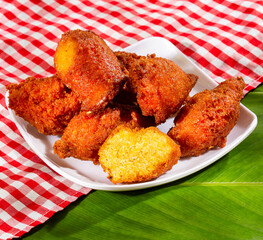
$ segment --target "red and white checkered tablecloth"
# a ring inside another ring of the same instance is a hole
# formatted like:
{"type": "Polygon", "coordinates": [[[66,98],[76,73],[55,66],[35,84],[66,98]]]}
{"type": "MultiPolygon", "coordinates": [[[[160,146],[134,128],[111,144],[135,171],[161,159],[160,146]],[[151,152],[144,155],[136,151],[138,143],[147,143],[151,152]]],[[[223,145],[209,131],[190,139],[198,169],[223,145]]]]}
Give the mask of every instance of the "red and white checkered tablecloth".
{"type": "Polygon", "coordinates": [[[21,136],[11,119],[5,103],[5,86],[10,83],[20,82],[29,76],[49,76],[55,72],[53,65],[53,56],[59,39],[62,33],[71,29],[89,29],[94,31],[104,39],[113,50],[118,50],[145,38],[153,36],[164,37],[170,41],[217,82],[219,82],[232,76],[243,76],[246,83],[245,94],[255,88],[263,82],[263,2],[254,0],[208,0],[192,1],[164,0],[160,1],[144,0],[133,0],[127,1],[117,0],[85,1],[75,0],[71,1],[57,0],[29,1],[23,0],[17,1],[1,0],[0,5],[0,129],[0,239],[9,239],[18,237],[27,232],[35,226],[44,222],[56,212],[64,208],[83,194],[87,194],[91,190],[80,186],[60,176],[47,167],[44,162],[35,155],[21,136]]]}

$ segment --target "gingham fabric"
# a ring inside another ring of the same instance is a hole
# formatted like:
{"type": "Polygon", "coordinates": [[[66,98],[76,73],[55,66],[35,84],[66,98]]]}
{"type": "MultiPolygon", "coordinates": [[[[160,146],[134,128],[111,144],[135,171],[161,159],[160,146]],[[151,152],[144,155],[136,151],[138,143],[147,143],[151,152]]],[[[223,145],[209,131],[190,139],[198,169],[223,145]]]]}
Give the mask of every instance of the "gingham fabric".
{"type": "Polygon", "coordinates": [[[44,77],[55,73],[53,65],[53,58],[57,43],[62,33],[71,29],[86,29],[93,30],[103,38],[112,50],[119,50],[143,39],[153,36],[164,37],[170,41],[209,75],[213,79],[218,82],[233,76],[243,76],[246,83],[245,94],[255,88],[263,82],[263,1],[230,0],[170,1],[133,0],[129,1],[76,1],[53,0],[37,1],[17,1],[1,0],[0,6],[0,100],[0,239],[9,239],[18,237],[35,226],[44,222],[56,212],[64,208],[83,194],[87,194],[91,190],[73,183],[60,176],[47,167],[32,151],[20,134],[11,119],[4,100],[5,86],[12,82],[20,82],[29,76],[44,77]]]}

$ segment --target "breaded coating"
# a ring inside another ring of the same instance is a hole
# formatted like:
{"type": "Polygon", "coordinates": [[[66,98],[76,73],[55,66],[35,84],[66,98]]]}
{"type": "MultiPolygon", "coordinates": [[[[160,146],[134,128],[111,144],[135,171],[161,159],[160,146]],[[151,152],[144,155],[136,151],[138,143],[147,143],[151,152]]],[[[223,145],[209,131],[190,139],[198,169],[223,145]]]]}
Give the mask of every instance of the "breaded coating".
{"type": "Polygon", "coordinates": [[[151,116],[143,116],[140,109],[139,108],[135,106],[123,105],[115,105],[119,110],[120,108],[120,121],[119,125],[125,125],[130,128],[146,128],[152,126],[156,126],[155,119],[151,116]]]}
{"type": "MultiPolygon", "coordinates": [[[[117,51],[115,52],[114,52],[119,61],[121,65],[122,71],[126,73],[127,76],[129,76],[129,71],[133,68],[133,64],[137,64],[137,61],[143,56],[137,55],[138,54],[122,51],[117,51]]],[[[148,55],[149,58],[153,58],[157,55],[153,54],[148,55]]]]}
{"type": "Polygon", "coordinates": [[[106,107],[105,111],[98,113],[95,115],[92,113],[83,111],[72,119],[65,130],[60,140],[57,140],[53,147],[55,155],[56,154],[61,158],[74,157],[83,160],[91,160],[97,165],[98,156],[97,154],[100,147],[112,130],[116,128],[119,123],[120,119],[120,110],[107,108],[106,107]]]}
{"type": "Polygon", "coordinates": [[[138,56],[134,53],[116,52],[115,53],[121,63],[123,68],[125,67],[129,72],[128,85],[136,95],[138,103],[142,111],[142,114],[146,116],[154,116],[157,124],[164,122],[170,116],[178,111],[181,106],[198,79],[198,77],[192,74],[187,74],[177,65],[172,61],[167,59],[156,57],[154,54],[146,56],[138,56]]]}
{"type": "Polygon", "coordinates": [[[226,143],[226,138],[227,136],[235,125],[239,117],[239,107],[243,89],[245,86],[244,80],[240,77],[236,78],[231,78],[221,83],[214,90],[205,90],[193,96],[179,112],[174,121],[175,125],[169,132],[168,135],[180,145],[183,158],[184,156],[197,156],[214,147],[224,147],[226,143]]]}
{"type": "Polygon", "coordinates": [[[53,135],[62,134],[65,128],[73,116],[74,117],[80,110],[80,103],[75,95],[68,89],[64,85],[58,77],[56,75],[46,78],[38,78],[30,77],[19,84],[9,84],[6,89],[9,90],[9,108],[14,110],[16,115],[23,118],[33,126],[41,133],[47,135],[53,135]]]}
{"type": "Polygon", "coordinates": [[[173,167],[177,162],[181,155],[179,146],[170,138],[155,127],[130,129],[129,127],[121,125],[115,129],[103,144],[99,151],[99,161],[104,171],[108,174],[108,178],[114,183],[128,183],[148,181],[158,177],[173,167]]]}
{"type": "Polygon", "coordinates": [[[139,127],[147,127],[155,124],[152,118],[141,116],[140,111],[134,108],[123,107],[113,108],[107,107],[105,110],[95,114],[91,112],[87,112],[83,111],[78,115],[73,118],[68,125],[61,139],[55,142],[53,149],[55,154],[57,154],[61,158],[73,157],[84,160],[92,160],[96,165],[98,158],[98,151],[100,147],[105,140],[116,127],[121,124],[124,124],[132,128],[139,127]]]}
{"type": "Polygon", "coordinates": [[[110,100],[112,100],[124,83],[125,79],[125,74],[122,72],[120,64],[117,58],[110,48],[106,44],[98,35],[91,31],[76,30],[72,30],[63,34],[61,39],[57,47],[54,58],[54,64],[58,74],[66,86],[74,91],[79,97],[82,103],[82,111],[97,111],[105,107],[110,100]]]}

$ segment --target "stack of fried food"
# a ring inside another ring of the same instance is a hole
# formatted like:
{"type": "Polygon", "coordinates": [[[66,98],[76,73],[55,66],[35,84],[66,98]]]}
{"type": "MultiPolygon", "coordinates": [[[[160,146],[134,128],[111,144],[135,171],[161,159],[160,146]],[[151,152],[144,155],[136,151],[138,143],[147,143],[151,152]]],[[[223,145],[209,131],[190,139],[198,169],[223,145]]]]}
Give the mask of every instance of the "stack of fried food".
{"type": "Polygon", "coordinates": [[[56,141],[53,148],[55,154],[62,158],[74,157],[83,160],[92,160],[95,164],[99,163],[113,183],[127,183],[147,181],[158,177],[173,167],[181,156],[197,156],[214,147],[223,147],[226,142],[226,137],[237,122],[239,114],[239,104],[242,97],[242,91],[245,85],[242,78],[231,78],[212,90],[206,90],[190,98],[189,93],[196,83],[198,77],[192,74],[186,73],[172,61],[152,55],[142,56],[122,51],[114,53],[99,36],[92,31],[72,30],[63,34],[56,49],[54,60],[56,72],[54,76],[39,79],[30,77],[20,84],[11,84],[7,86],[9,93],[9,108],[13,109],[17,115],[26,120],[41,133],[47,135],[61,135],[61,139],[56,141]],[[175,125],[166,135],[159,131],[156,126],[176,114],[175,125]]]}

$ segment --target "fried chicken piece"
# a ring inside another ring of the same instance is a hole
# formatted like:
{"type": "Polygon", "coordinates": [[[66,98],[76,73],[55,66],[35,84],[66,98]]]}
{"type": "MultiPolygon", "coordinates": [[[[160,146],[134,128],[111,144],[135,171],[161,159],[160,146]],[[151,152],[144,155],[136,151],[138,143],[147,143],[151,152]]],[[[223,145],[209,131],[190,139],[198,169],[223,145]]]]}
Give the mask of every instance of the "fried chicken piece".
{"type": "Polygon", "coordinates": [[[99,151],[99,161],[104,171],[108,174],[108,178],[114,183],[128,183],[148,181],[152,179],[156,178],[172,168],[177,162],[181,155],[179,146],[170,138],[155,127],[130,129],[129,127],[121,125],[115,129],[103,144],[99,151]]]}
{"type": "Polygon", "coordinates": [[[74,117],[70,122],[60,140],[56,141],[53,148],[55,153],[61,158],[66,158],[72,156],[79,159],[86,160],[92,160],[96,164],[98,160],[98,151],[100,147],[105,140],[109,135],[118,125],[123,124],[133,128],[135,127],[148,126],[154,124],[153,121],[141,115],[139,111],[133,108],[113,108],[107,107],[105,110],[95,114],[94,113],[82,111],[79,115],[74,117]]]}
{"type": "Polygon", "coordinates": [[[125,79],[125,74],[122,72],[120,64],[117,58],[112,51],[98,35],[91,31],[75,30],[71,30],[62,35],[62,37],[57,47],[54,58],[54,64],[58,74],[66,86],[74,91],[79,97],[82,103],[82,110],[89,111],[97,111],[104,108],[110,100],[112,100],[124,83],[125,79]]]}
{"type": "Polygon", "coordinates": [[[9,90],[9,108],[14,110],[15,114],[27,121],[41,133],[47,135],[53,135],[62,134],[65,128],[73,116],[80,111],[80,103],[75,95],[70,90],[66,88],[58,77],[56,75],[44,78],[38,78],[30,77],[19,84],[9,84],[6,89],[9,90]]]}
{"type": "Polygon", "coordinates": [[[142,114],[146,116],[154,116],[157,124],[164,122],[169,117],[177,111],[181,106],[198,79],[198,77],[192,74],[186,74],[180,67],[170,60],[157,57],[154,54],[146,56],[139,56],[133,53],[115,52],[115,54],[120,62],[121,62],[122,68],[126,68],[129,73],[128,85],[136,95],[138,103],[142,111],[142,114]]]}
{"type": "Polygon", "coordinates": [[[179,112],[174,121],[175,125],[167,134],[178,143],[181,148],[182,156],[197,156],[214,147],[224,147],[226,143],[226,138],[227,136],[235,125],[239,117],[239,107],[242,96],[242,91],[245,86],[244,80],[240,77],[236,78],[231,78],[221,83],[214,90],[205,90],[193,96],[179,112]]]}

